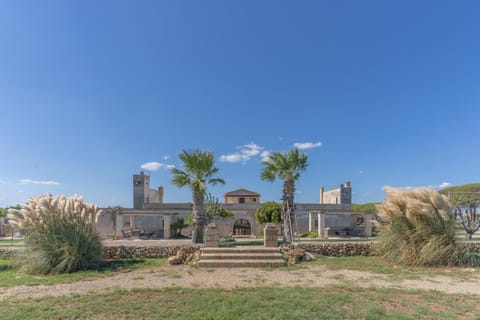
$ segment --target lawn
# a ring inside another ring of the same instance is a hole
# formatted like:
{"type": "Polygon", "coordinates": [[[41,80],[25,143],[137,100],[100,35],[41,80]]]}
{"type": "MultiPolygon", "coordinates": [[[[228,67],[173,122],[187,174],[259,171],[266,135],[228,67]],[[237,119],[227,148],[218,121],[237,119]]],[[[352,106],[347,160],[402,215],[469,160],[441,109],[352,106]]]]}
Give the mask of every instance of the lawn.
{"type": "Polygon", "coordinates": [[[268,288],[262,287],[230,290],[218,289],[185,289],[181,288],[153,289],[114,290],[103,294],[92,294],[63,297],[47,297],[32,299],[11,299],[3,301],[0,305],[0,314],[6,319],[174,319],[349,319],[477,319],[480,312],[478,297],[465,295],[450,295],[436,292],[413,291],[393,289],[365,289],[337,286],[332,286],[319,289],[293,288],[268,288]]]}
{"type": "MultiPolygon", "coordinates": [[[[402,266],[388,262],[377,256],[353,256],[349,257],[323,257],[310,263],[323,265],[330,270],[349,270],[364,271],[386,275],[389,280],[396,281],[418,279],[427,276],[445,276],[457,280],[466,280],[473,276],[480,274],[480,268],[448,267],[414,267],[402,266]]],[[[309,264],[299,264],[289,268],[305,268],[309,264]]]]}
{"type": "Polygon", "coordinates": [[[0,239],[0,247],[23,247],[24,245],[24,240],[22,239],[0,239]]]}
{"type": "Polygon", "coordinates": [[[0,259],[0,287],[12,287],[22,285],[34,286],[37,285],[48,285],[64,283],[70,283],[87,279],[92,279],[100,277],[105,277],[113,275],[119,272],[126,272],[150,266],[162,265],[166,263],[166,259],[125,259],[105,262],[101,267],[96,270],[88,270],[71,273],[67,273],[56,275],[30,275],[17,271],[15,267],[19,262],[14,259],[0,259]]]}

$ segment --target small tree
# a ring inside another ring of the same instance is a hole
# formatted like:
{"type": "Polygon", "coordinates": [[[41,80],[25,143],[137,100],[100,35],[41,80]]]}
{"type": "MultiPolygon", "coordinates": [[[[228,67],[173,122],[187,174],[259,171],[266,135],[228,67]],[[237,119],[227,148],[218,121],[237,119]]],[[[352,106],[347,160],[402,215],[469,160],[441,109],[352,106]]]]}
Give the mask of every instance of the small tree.
{"type": "Polygon", "coordinates": [[[459,206],[457,204],[455,211],[455,215],[460,219],[460,223],[463,227],[466,233],[466,238],[471,240],[474,233],[480,229],[480,219],[476,220],[476,203],[472,201],[464,210],[459,206]]]}
{"type": "Polygon", "coordinates": [[[289,243],[293,242],[293,228],[295,220],[295,208],[294,204],[295,184],[300,177],[300,173],[307,169],[308,163],[308,155],[301,153],[295,148],[289,152],[285,153],[276,152],[272,153],[267,161],[262,162],[263,166],[261,174],[261,179],[273,182],[277,178],[283,181],[282,198],[282,210],[283,236],[284,242],[289,243]]]}
{"type": "Polygon", "coordinates": [[[213,194],[208,193],[205,197],[205,210],[208,221],[207,223],[213,222],[212,221],[216,218],[231,218],[235,215],[233,213],[227,210],[220,205],[219,201],[220,200],[212,195],[213,194]]]}
{"type": "Polygon", "coordinates": [[[179,187],[189,187],[192,192],[193,207],[192,218],[192,243],[196,244],[205,242],[203,238],[206,217],[204,203],[207,185],[224,184],[224,180],[220,178],[215,177],[219,170],[214,164],[214,156],[212,152],[198,150],[188,151],[184,150],[178,155],[183,164],[184,170],[173,168],[171,170],[172,175],[171,183],[179,187]]]}
{"type": "Polygon", "coordinates": [[[256,210],[255,216],[258,223],[273,223],[277,224],[281,223],[281,216],[282,206],[279,204],[273,201],[269,201],[264,203],[256,210]]]}
{"type": "Polygon", "coordinates": [[[176,222],[172,224],[173,233],[174,233],[176,237],[180,237],[181,235],[182,229],[186,228],[189,224],[185,222],[185,219],[183,218],[178,218],[176,222]]]}

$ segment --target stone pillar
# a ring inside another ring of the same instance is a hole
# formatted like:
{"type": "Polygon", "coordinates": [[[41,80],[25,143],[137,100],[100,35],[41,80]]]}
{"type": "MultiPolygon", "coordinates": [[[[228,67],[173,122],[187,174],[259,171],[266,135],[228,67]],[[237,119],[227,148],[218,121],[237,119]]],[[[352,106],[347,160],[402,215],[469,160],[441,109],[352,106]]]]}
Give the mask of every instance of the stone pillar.
{"type": "Polygon", "coordinates": [[[278,247],[278,229],[276,225],[272,223],[267,223],[264,229],[264,247],[278,247]]]}
{"type": "Polygon", "coordinates": [[[325,229],[326,228],[325,223],[325,215],[322,213],[318,213],[318,237],[320,238],[324,238],[328,236],[325,229]]]}
{"type": "Polygon", "coordinates": [[[315,223],[314,214],[310,212],[309,213],[309,227],[308,231],[311,232],[313,232],[314,228],[314,221],[315,223]]]}
{"type": "Polygon", "coordinates": [[[164,218],[164,233],[163,237],[166,239],[170,238],[171,236],[171,229],[172,217],[168,215],[165,215],[164,218]]]}
{"type": "Polygon", "coordinates": [[[117,214],[116,217],[116,237],[119,238],[123,238],[122,230],[124,225],[124,216],[121,214],[117,214]]]}
{"type": "Polygon", "coordinates": [[[364,232],[366,237],[371,237],[372,235],[372,216],[374,216],[370,213],[365,213],[364,216],[364,222],[365,228],[364,232]]]}
{"type": "Polygon", "coordinates": [[[211,223],[207,225],[205,235],[205,247],[218,247],[219,245],[219,235],[216,224],[215,223],[211,223]]]}
{"type": "Polygon", "coordinates": [[[130,215],[130,228],[132,229],[136,229],[137,227],[136,220],[136,216],[134,215],[130,215]]]}

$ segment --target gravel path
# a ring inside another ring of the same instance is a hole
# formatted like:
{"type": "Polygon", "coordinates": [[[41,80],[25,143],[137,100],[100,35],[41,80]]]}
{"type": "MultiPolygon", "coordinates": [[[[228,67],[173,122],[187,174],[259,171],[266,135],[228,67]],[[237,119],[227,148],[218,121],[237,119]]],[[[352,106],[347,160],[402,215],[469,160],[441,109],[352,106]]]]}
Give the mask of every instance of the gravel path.
{"type": "Polygon", "coordinates": [[[102,293],[115,289],[184,287],[189,288],[236,288],[258,286],[281,287],[297,286],[321,288],[326,286],[347,283],[354,283],[360,287],[370,287],[435,290],[447,293],[475,294],[480,296],[480,277],[473,274],[474,270],[472,268],[472,277],[467,281],[459,280],[444,276],[433,276],[425,277],[419,280],[410,280],[392,281],[385,275],[368,272],[345,270],[327,270],[324,266],[311,264],[301,268],[290,270],[285,269],[227,268],[218,269],[198,268],[190,266],[173,266],[167,265],[150,267],[125,273],[121,273],[108,277],[85,280],[67,284],[28,286],[20,286],[4,289],[0,294],[0,301],[10,297],[25,298],[29,297],[60,296],[73,294],[102,293]]]}

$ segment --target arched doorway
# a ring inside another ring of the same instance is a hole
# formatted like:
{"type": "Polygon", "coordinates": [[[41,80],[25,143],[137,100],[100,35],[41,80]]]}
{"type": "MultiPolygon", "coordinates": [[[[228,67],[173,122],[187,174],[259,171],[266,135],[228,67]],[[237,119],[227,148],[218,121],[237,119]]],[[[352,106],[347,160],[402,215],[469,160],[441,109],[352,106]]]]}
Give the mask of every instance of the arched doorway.
{"type": "Polygon", "coordinates": [[[239,219],[234,222],[233,229],[233,236],[250,236],[251,234],[251,226],[249,221],[245,219],[239,219]]]}

